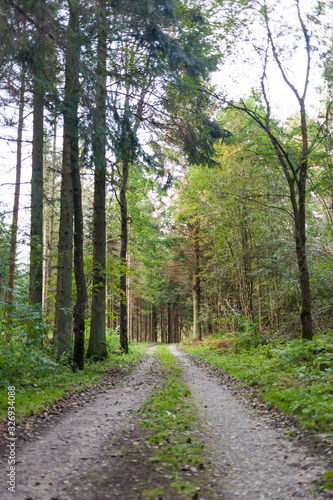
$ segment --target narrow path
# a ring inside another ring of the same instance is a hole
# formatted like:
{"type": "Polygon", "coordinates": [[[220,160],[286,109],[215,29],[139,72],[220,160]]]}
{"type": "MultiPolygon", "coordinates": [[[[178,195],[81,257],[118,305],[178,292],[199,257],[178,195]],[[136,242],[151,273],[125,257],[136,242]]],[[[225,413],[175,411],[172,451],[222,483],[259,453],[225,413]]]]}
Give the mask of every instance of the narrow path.
{"type": "MultiPolygon", "coordinates": [[[[52,424],[48,428],[37,440],[28,442],[16,449],[17,463],[17,488],[15,493],[8,491],[6,481],[7,463],[0,463],[1,476],[0,493],[0,500],[65,500],[73,498],[70,492],[74,478],[97,464],[103,448],[106,442],[112,450],[112,441],[116,439],[126,426],[128,418],[137,406],[141,404],[148,396],[155,384],[154,374],[151,370],[153,362],[151,356],[132,374],[124,377],[121,383],[115,387],[97,395],[93,401],[80,408],[71,411],[52,424]]],[[[111,495],[104,498],[115,498],[111,495]]]]}
{"type": "Polygon", "coordinates": [[[323,463],[308,453],[307,449],[295,446],[282,432],[274,428],[256,413],[243,405],[226,389],[201,369],[191,363],[190,357],[174,345],[170,345],[169,350],[178,360],[183,371],[184,381],[190,388],[193,400],[209,430],[206,436],[202,436],[202,440],[212,452],[214,457],[215,472],[211,486],[215,491],[218,498],[228,500],[243,498],[250,500],[290,500],[302,498],[315,499],[325,498],[313,492],[313,482],[323,474],[323,463]]]}

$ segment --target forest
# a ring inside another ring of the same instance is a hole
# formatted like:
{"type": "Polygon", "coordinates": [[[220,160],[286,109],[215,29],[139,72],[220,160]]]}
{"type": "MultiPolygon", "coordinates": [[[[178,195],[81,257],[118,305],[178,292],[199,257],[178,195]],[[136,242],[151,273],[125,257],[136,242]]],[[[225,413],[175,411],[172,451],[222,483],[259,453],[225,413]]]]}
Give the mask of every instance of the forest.
{"type": "Polygon", "coordinates": [[[83,368],[85,337],[89,337],[88,356],[98,360],[107,356],[106,330],[118,331],[121,348],[127,353],[129,341],[146,340],[172,342],[191,335],[195,339],[221,332],[246,332],[264,337],[276,334],[307,339],[331,329],[331,250],[332,218],[331,111],[332,61],[330,41],[324,26],[331,7],[321,5],[303,13],[300,2],[296,2],[297,21],[278,32],[282,12],[264,4],[258,13],[251,2],[164,3],[146,2],[4,2],[1,13],[2,51],[2,141],[10,143],[12,154],[3,155],[13,163],[3,163],[3,189],[1,240],[1,297],[3,337],[8,341],[22,339],[37,346],[52,341],[58,358],[66,355],[83,368]],[[211,74],[223,79],[233,57],[238,57],[245,41],[255,86],[237,100],[228,97],[228,89],[212,83],[211,74]],[[278,117],[279,96],[272,95],[270,71],[275,79],[281,76],[280,93],[289,95],[293,115],[278,117]],[[32,170],[30,200],[20,198],[21,170],[32,170]],[[297,74],[292,75],[293,51],[302,62],[297,74]],[[316,104],[308,95],[315,86],[320,97],[316,104]],[[16,170],[16,177],[10,184],[7,171],[16,170]],[[29,212],[21,226],[19,215],[29,212]],[[250,24],[256,27],[257,33],[250,33],[250,24]]]}
{"type": "Polygon", "coordinates": [[[39,414],[74,389],[80,391],[101,381],[107,370],[128,368],[144,358],[146,347],[155,344],[180,344],[185,352],[209,362],[257,387],[262,397],[332,443],[333,429],[332,375],[333,371],[333,166],[332,154],[333,100],[332,3],[327,1],[227,0],[2,0],[0,8],[0,159],[0,400],[4,403],[11,385],[20,390],[19,415],[39,414]]]}

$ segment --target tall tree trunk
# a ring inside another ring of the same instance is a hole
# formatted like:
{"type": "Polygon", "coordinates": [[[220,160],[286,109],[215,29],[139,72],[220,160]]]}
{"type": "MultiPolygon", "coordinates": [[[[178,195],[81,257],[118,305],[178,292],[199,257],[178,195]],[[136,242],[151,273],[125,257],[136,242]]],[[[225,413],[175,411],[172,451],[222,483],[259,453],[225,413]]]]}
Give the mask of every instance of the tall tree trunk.
{"type": "Polygon", "coordinates": [[[48,296],[51,290],[52,259],[53,248],[54,242],[54,232],[55,204],[55,190],[56,168],[56,151],[57,129],[57,122],[55,118],[54,125],[53,145],[52,156],[52,162],[51,185],[50,210],[49,221],[48,251],[47,255],[46,268],[46,278],[45,276],[46,289],[45,304],[46,314],[50,313],[50,301],[48,296]]]}
{"type": "Polygon", "coordinates": [[[22,141],[23,119],[24,106],[25,88],[25,71],[22,66],[21,73],[21,86],[20,91],[19,114],[18,123],[17,146],[16,176],[16,178],[13,211],[13,217],[11,231],[10,253],[9,258],[8,286],[6,300],[7,304],[10,306],[13,301],[14,280],[15,272],[15,265],[17,241],[18,219],[18,215],[20,192],[21,172],[22,150],[22,141]]]}
{"type": "Polygon", "coordinates": [[[171,306],[170,302],[168,302],[167,307],[167,343],[171,343],[172,341],[171,337],[172,335],[171,318],[171,306]]]}
{"type": "MultiPolygon", "coordinates": [[[[57,285],[54,337],[55,346],[58,358],[63,354],[72,355],[71,331],[72,317],[72,267],[74,198],[76,201],[76,211],[79,212],[81,201],[77,202],[77,191],[81,199],[81,193],[80,182],[76,179],[79,175],[78,166],[78,92],[79,64],[80,47],[77,42],[78,38],[78,14],[76,2],[69,2],[70,14],[66,55],[64,115],[63,159],[62,168],[60,219],[58,252],[57,285]],[[74,189],[73,178],[76,184],[74,189]]],[[[79,234],[75,237],[80,240],[80,220],[77,221],[79,234]]]]}
{"type": "Polygon", "coordinates": [[[84,248],[83,221],[82,198],[81,183],[79,167],[78,142],[76,144],[77,147],[73,154],[72,173],[73,179],[73,192],[74,214],[74,268],[76,287],[76,302],[74,308],[74,349],[73,362],[80,370],[84,370],[84,349],[85,327],[85,315],[86,311],[87,295],[83,255],[84,257],[84,248]]]}
{"type": "Polygon", "coordinates": [[[303,193],[299,194],[299,210],[295,218],[295,230],[296,250],[300,281],[301,301],[300,311],[301,327],[301,337],[306,340],[312,340],[313,334],[313,330],[311,308],[311,296],[310,283],[306,251],[306,235],[305,202],[301,201],[305,198],[305,188],[303,193]]]}
{"type": "Polygon", "coordinates": [[[31,199],[31,219],[30,242],[31,247],[30,254],[30,269],[29,292],[29,303],[42,306],[43,261],[43,119],[44,97],[40,83],[35,75],[33,94],[33,139],[32,162],[31,199]]]}
{"type": "MultiPolygon", "coordinates": [[[[305,97],[305,92],[303,97],[300,101],[302,140],[302,149],[303,155],[300,167],[300,173],[298,183],[298,195],[299,216],[297,221],[295,216],[296,250],[300,277],[301,299],[300,317],[301,321],[301,337],[306,340],[312,340],[313,336],[313,329],[311,307],[311,296],[310,283],[306,251],[306,214],[305,210],[306,204],[306,184],[308,173],[308,157],[309,155],[307,121],[304,101],[305,97]]],[[[307,40],[307,45],[310,43],[307,40]]]]}
{"type": "Polygon", "coordinates": [[[161,313],[160,320],[161,336],[161,343],[165,343],[165,334],[163,322],[163,315],[164,309],[162,303],[161,306],[161,313]]]}
{"type": "Polygon", "coordinates": [[[152,338],[153,342],[157,342],[157,311],[156,306],[152,306],[152,338]]]}
{"type": "MultiPolygon", "coordinates": [[[[132,337],[132,327],[131,329],[132,321],[132,295],[130,287],[130,279],[127,275],[126,284],[126,288],[127,316],[127,335],[128,341],[129,343],[132,337]]],[[[131,258],[130,254],[126,250],[127,262],[129,269],[131,265],[131,258]]]]}
{"type": "Polygon", "coordinates": [[[98,0],[98,21],[97,19],[98,30],[97,53],[96,88],[96,107],[94,117],[94,127],[92,144],[95,167],[94,205],[93,226],[93,285],[92,298],[91,321],[89,345],[87,356],[99,360],[103,359],[107,357],[106,337],[106,279],[105,275],[106,269],[106,227],[105,204],[106,169],[106,161],[105,157],[106,141],[106,58],[107,54],[106,47],[106,4],[105,0],[98,0]]]}
{"type": "Polygon", "coordinates": [[[79,9],[78,2],[72,2],[71,15],[71,49],[69,55],[69,63],[71,67],[71,74],[72,78],[71,87],[71,95],[72,103],[71,115],[72,119],[71,140],[71,167],[73,190],[74,232],[74,269],[76,288],[76,302],[74,308],[74,345],[73,362],[80,370],[84,370],[84,349],[85,327],[85,319],[87,295],[83,256],[84,254],[83,212],[82,207],[82,193],[79,163],[79,125],[78,114],[79,92],[80,88],[79,81],[79,66],[81,46],[79,42],[79,9]]]}
{"type": "Polygon", "coordinates": [[[122,164],[122,178],[120,192],[121,222],[121,241],[120,258],[123,269],[121,273],[120,282],[120,344],[123,350],[127,353],[128,351],[127,318],[127,302],[126,275],[127,277],[126,269],[127,263],[126,258],[128,238],[128,225],[127,202],[127,195],[126,197],[129,168],[129,163],[123,159],[122,164]]]}
{"type": "Polygon", "coordinates": [[[199,232],[198,224],[195,220],[192,227],[193,251],[194,264],[193,279],[193,284],[192,288],[193,296],[193,339],[198,340],[202,339],[201,338],[200,307],[201,292],[200,281],[200,259],[199,232]]]}
{"type": "Polygon", "coordinates": [[[58,358],[65,353],[71,354],[71,330],[72,308],[71,302],[72,296],[72,264],[73,230],[73,190],[71,170],[71,141],[69,128],[68,117],[64,115],[64,127],[63,150],[61,192],[60,213],[59,239],[58,248],[57,281],[54,336],[54,343],[58,358]]]}
{"type": "MultiPolygon", "coordinates": [[[[122,175],[119,199],[121,211],[121,239],[120,260],[123,267],[120,279],[120,344],[125,353],[128,353],[128,320],[127,303],[128,299],[127,292],[127,254],[128,232],[127,194],[127,187],[130,164],[129,158],[133,158],[134,151],[130,149],[131,147],[125,134],[125,142],[122,146],[122,175]]],[[[143,87],[137,109],[137,116],[132,133],[135,135],[142,120],[142,110],[146,89],[143,87]]],[[[130,132],[125,127],[129,127],[129,85],[126,92],[125,107],[123,121],[124,131],[126,135],[130,132]]]]}

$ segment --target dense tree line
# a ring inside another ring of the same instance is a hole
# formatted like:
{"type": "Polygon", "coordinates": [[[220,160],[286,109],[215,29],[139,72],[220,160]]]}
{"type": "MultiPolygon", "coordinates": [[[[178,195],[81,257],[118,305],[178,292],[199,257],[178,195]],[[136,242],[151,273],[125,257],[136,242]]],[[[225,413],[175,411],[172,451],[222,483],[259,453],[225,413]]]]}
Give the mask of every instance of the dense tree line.
{"type": "Polygon", "coordinates": [[[4,126],[6,105],[15,107],[16,176],[11,228],[1,221],[1,297],[4,313],[3,334],[9,342],[26,319],[20,317],[20,305],[27,302],[42,326],[26,330],[26,341],[37,346],[51,338],[57,357],[69,359],[82,370],[85,354],[96,361],[107,357],[106,329],[118,330],[122,349],[127,353],[129,340],[174,342],[189,334],[199,340],[203,335],[246,330],[260,336],[276,331],[301,333],[302,338],[311,340],[317,328],[330,328],[331,304],[332,217],[331,112],[332,60],[330,43],[321,39],[330,7],[325,5],[304,11],[299,0],[292,6],[295,22],[284,19],[285,37],[281,35],[281,13],[273,2],[188,2],[165,0],[28,1],[3,1],[1,5],[1,102],[4,126]],[[29,277],[16,266],[22,155],[22,134],[28,109],[33,118],[30,129],[32,166],[29,245],[30,249],[29,277]],[[235,55],[244,42],[249,59],[254,56],[259,85],[243,99],[232,99],[209,84],[209,76],[219,65],[235,55]],[[275,115],[268,77],[274,64],[283,84],[298,105],[293,115],[284,120],[275,115]],[[315,57],[321,62],[322,106],[317,117],[309,116],[308,94],[315,57]],[[289,68],[291,51],[302,50],[304,63],[302,83],[295,82],[289,68]]]}
{"type": "MultiPolygon", "coordinates": [[[[18,106],[17,175],[7,300],[8,329],[14,315],[13,300],[17,218],[19,201],[21,138],[24,105],[31,108],[33,116],[32,131],[32,156],[29,301],[43,316],[48,309],[51,280],[56,281],[54,303],[50,320],[54,322],[53,341],[57,356],[72,356],[78,367],[83,368],[87,300],[85,258],[92,249],[92,266],[89,293],[89,316],[90,328],[88,356],[98,360],[107,357],[106,343],[107,235],[107,196],[113,191],[120,206],[120,243],[117,275],[119,300],[120,342],[124,352],[128,351],[127,292],[127,244],[128,236],[127,187],[129,172],[136,163],[147,169],[159,169],[161,176],[163,168],[150,152],[144,150],[137,133],[145,128],[146,134],[165,130],[178,120],[175,98],[189,105],[193,97],[185,97],[187,92],[206,79],[208,73],[216,67],[218,53],[205,38],[210,28],[205,15],[197,7],[174,2],[99,1],[82,3],[70,0],[63,2],[3,2],[1,9],[3,47],[3,64],[2,83],[11,103],[19,92],[18,106]],[[59,126],[63,125],[61,173],[56,166],[54,150],[52,164],[46,168],[46,143],[44,139],[46,124],[59,134],[59,126]],[[84,211],[81,180],[83,171],[94,176],[91,221],[88,247],[85,233],[87,215],[84,211]],[[55,232],[56,177],[60,183],[60,199],[57,238],[55,232]],[[45,203],[47,189],[51,189],[50,210],[45,203]],[[167,106],[171,91],[173,95],[173,107],[167,106]],[[50,169],[52,173],[51,187],[47,185],[50,169]],[[163,115],[163,121],[157,123],[154,117],[163,115]],[[51,252],[57,245],[56,262],[51,252]],[[75,276],[75,291],[72,285],[72,272],[75,276]],[[45,217],[51,209],[49,225],[45,217]],[[72,354],[72,335],[74,331],[74,350],[72,354]]],[[[41,339],[28,334],[28,341],[38,344],[41,339]]],[[[108,224],[117,226],[118,214],[108,224]]],[[[207,138],[198,137],[198,144],[207,142],[207,138]]],[[[175,140],[180,146],[183,138],[175,136],[175,140]]],[[[192,128],[201,127],[198,121],[192,128]]],[[[145,175],[137,169],[137,176],[145,175]]]]}

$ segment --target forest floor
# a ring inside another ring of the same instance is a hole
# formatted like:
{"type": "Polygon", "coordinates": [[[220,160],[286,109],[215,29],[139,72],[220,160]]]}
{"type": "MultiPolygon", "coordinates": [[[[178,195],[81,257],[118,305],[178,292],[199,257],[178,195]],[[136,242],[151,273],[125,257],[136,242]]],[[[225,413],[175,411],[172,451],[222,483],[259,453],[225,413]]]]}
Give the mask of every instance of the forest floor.
{"type": "MultiPolygon", "coordinates": [[[[176,430],[170,431],[170,440],[164,436],[149,438],[150,430],[142,426],[144,411],[150,407],[149,399],[163,387],[164,380],[158,356],[149,356],[129,374],[110,373],[103,384],[74,397],[60,408],[56,407],[41,419],[28,420],[19,428],[16,452],[16,492],[10,492],[6,482],[8,451],[4,445],[1,449],[1,471],[0,498],[4,500],[133,500],[222,499],[229,500],[242,498],[252,500],[266,499],[283,500],[302,498],[317,499],[333,498],[333,494],[326,491],[319,493],[315,484],[332,465],[328,463],[318,449],[297,430],[293,421],[275,410],[259,403],[254,405],[245,388],[220,371],[186,354],[172,344],[168,350],[175,356],[180,376],[189,389],[186,399],[196,416],[198,425],[185,431],[188,443],[202,443],[202,463],[188,461],[176,470],[161,453],[163,446],[172,455],[172,446],[182,448],[174,437],[176,430]]],[[[166,411],[168,418],[182,420],[172,411],[166,411]]],[[[147,349],[152,354],[157,348],[151,347],[147,349]]]]}

